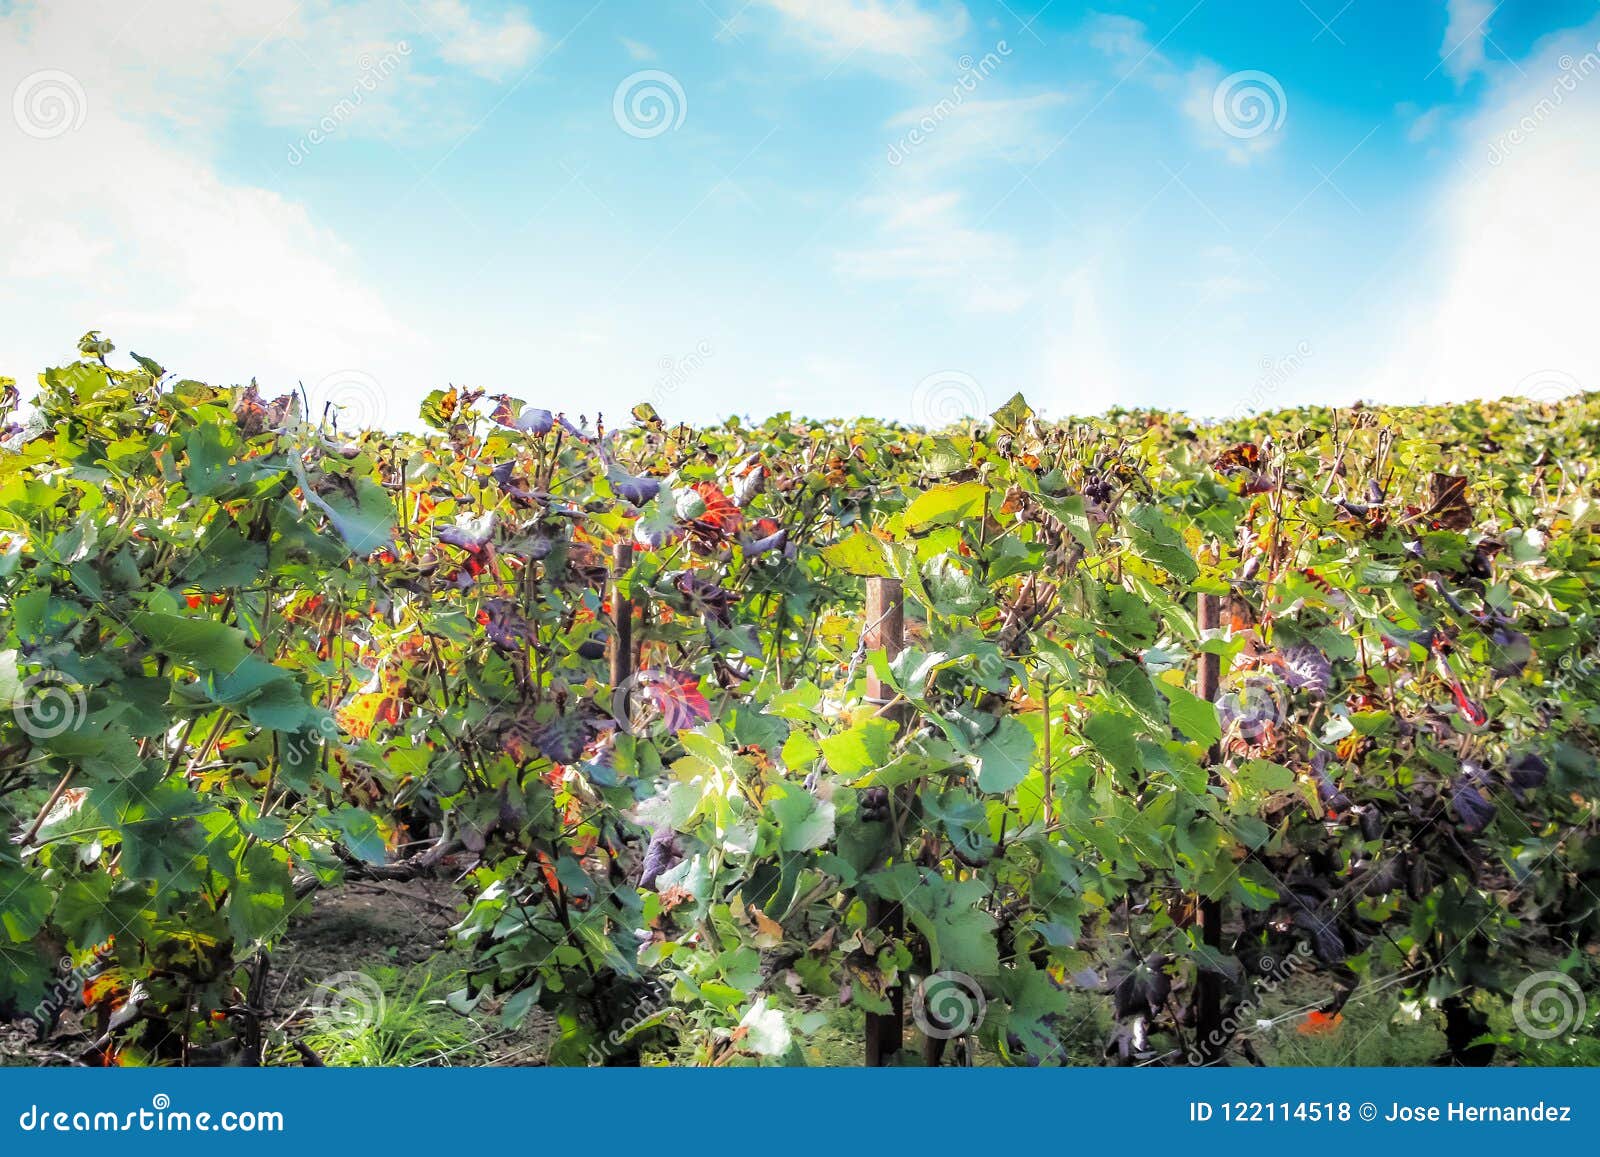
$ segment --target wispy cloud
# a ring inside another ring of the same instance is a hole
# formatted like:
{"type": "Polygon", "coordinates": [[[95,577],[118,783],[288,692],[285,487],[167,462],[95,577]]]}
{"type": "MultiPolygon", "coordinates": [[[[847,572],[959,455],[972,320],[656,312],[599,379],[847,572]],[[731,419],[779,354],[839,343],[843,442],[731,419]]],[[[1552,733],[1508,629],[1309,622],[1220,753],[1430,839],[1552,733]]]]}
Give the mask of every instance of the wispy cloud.
{"type": "Polygon", "coordinates": [[[1016,278],[1017,247],[1005,233],[972,226],[965,212],[965,199],[960,192],[948,189],[909,197],[876,196],[862,199],[858,208],[877,225],[879,242],[835,251],[834,268],[838,274],[857,279],[914,283],[936,294],[955,311],[986,312],[1013,312],[1025,305],[1030,296],[1016,278]]]}
{"type": "Polygon", "coordinates": [[[887,127],[897,146],[891,163],[914,169],[936,170],[981,161],[1007,161],[1017,165],[1032,164],[1042,157],[1059,134],[1045,131],[1048,114],[1073,99],[1063,92],[1051,91],[1027,96],[955,101],[946,95],[933,104],[910,108],[890,119],[887,127]]]}
{"type": "Polygon", "coordinates": [[[461,66],[489,80],[499,80],[526,66],[544,38],[522,10],[512,8],[502,13],[498,20],[480,18],[461,0],[428,0],[421,10],[431,29],[440,39],[440,55],[447,62],[461,66]]]}
{"type": "Polygon", "coordinates": [[[1600,388],[1600,355],[1593,339],[1592,272],[1600,263],[1600,236],[1593,227],[1593,191],[1600,175],[1600,26],[1600,20],[1546,43],[1536,56],[1495,76],[1478,113],[1459,126],[1459,175],[1441,194],[1436,254],[1412,256],[1418,285],[1400,287],[1413,306],[1396,317],[1397,343],[1375,376],[1375,394],[1414,397],[1421,389],[1432,401],[1543,390],[1551,380],[1574,381],[1590,390],[1600,388]]]}
{"type": "Polygon", "coordinates": [[[1447,0],[1448,21],[1440,51],[1442,67],[1460,84],[1484,67],[1486,60],[1485,46],[1488,36],[1488,23],[1497,6],[1488,0],[1447,0]]]}
{"type": "Polygon", "coordinates": [[[1203,147],[1223,152],[1235,164],[1247,164],[1276,148],[1283,141],[1288,99],[1277,79],[1259,70],[1230,71],[1205,56],[1195,56],[1185,64],[1162,52],[1150,38],[1144,23],[1121,14],[1093,14],[1082,29],[1088,44],[1120,68],[1121,76],[1160,92],[1172,94],[1175,106],[1194,131],[1193,139],[1203,147]]]}
{"type": "Polygon", "coordinates": [[[916,0],[768,0],[752,0],[757,4],[782,14],[787,28],[809,45],[833,57],[846,55],[920,57],[955,41],[967,31],[969,20],[965,7],[955,2],[937,8],[925,6],[916,0]]]}

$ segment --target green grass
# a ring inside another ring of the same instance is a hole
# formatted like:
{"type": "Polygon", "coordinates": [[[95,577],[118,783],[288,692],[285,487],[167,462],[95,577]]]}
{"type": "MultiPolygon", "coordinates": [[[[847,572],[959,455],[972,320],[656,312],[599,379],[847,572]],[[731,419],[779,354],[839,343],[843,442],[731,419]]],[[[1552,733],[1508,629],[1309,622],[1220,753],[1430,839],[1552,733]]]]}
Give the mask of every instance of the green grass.
{"type": "Polygon", "coordinates": [[[482,1046],[486,1038],[473,1021],[454,1012],[446,1004],[445,995],[454,984],[455,977],[434,978],[431,972],[380,967],[368,973],[383,997],[364,1006],[355,1014],[316,1008],[301,1038],[329,1067],[451,1065],[483,1063],[482,1046]]]}

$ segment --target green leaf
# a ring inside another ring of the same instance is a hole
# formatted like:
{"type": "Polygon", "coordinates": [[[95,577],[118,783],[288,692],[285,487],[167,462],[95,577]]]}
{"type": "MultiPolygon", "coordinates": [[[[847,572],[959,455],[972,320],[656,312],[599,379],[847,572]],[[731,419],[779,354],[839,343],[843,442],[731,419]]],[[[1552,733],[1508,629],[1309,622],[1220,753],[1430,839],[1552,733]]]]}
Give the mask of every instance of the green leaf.
{"type": "Polygon", "coordinates": [[[237,629],[215,621],[151,612],[138,612],[129,618],[130,625],[148,640],[155,650],[203,671],[230,673],[244,661],[248,653],[244,634],[237,629]]]}
{"type": "Polygon", "coordinates": [[[866,531],[858,530],[848,538],[822,548],[820,555],[829,565],[847,573],[861,576],[894,577],[894,572],[887,555],[884,542],[866,531]]]}
{"type": "Polygon", "coordinates": [[[1191,693],[1182,687],[1163,681],[1158,681],[1157,686],[1169,702],[1172,724],[1188,738],[1205,746],[1209,746],[1219,741],[1221,736],[1220,724],[1214,704],[1191,693]]]}
{"type": "Polygon", "coordinates": [[[896,724],[880,717],[868,717],[846,732],[824,738],[821,742],[822,753],[830,768],[840,775],[850,777],[884,766],[891,760],[896,724]]]}
{"type": "Polygon", "coordinates": [[[368,811],[351,806],[346,806],[332,813],[328,818],[334,828],[340,835],[345,846],[355,857],[368,863],[379,864],[387,860],[387,847],[376,820],[368,811]]]}
{"type": "Polygon", "coordinates": [[[832,802],[821,800],[799,785],[789,784],[783,787],[782,794],[776,796],[770,805],[771,814],[778,826],[780,849],[786,852],[806,851],[822,846],[832,839],[835,829],[835,807],[832,802]]]}
{"type": "Polygon", "coordinates": [[[1012,789],[1025,778],[1031,768],[1036,748],[1035,738],[1026,726],[1014,717],[1006,716],[1001,718],[994,732],[980,743],[976,752],[979,764],[977,782],[980,789],[988,794],[1000,794],[1012,789]]]}
{"type": "Polygon", "coordinates": [[[1166,570],[1175,578],[1182,582],[1191,582],[1199,575],[1199,567],[1185,546],[1182,537],[1168,520],[1168,515],[1156,506],[1140,505],[1130,515],[1130,541],[1136,553],[1166,570]]]}
{"type": "Polygon", "coordinates": [[[910,504],[903,514],[903,524],[908,531],[917,532],[933,526],[952,524],[980,514],[990,489],[984,482],[972,481],[935,486],[923,491],[910,504]]]}
{"type": "Polygon", "coordinates": [[[1015,434],[1020,432],[1027,421],[1034,413],[1020,392],[1011,397],[1007,402],[990,415],[996,426],[1007,432],[1015,434]]]}
{"type": "Polygon", "coordinates": [[[1140,730],[1132,718],[1116,713],[1100,712],[1091,716],[1084,726],[1084,733],[1099,754],[1120,772],[1131,775],[1137,772],[1139,765],[1136,737],[1140,730]]]}

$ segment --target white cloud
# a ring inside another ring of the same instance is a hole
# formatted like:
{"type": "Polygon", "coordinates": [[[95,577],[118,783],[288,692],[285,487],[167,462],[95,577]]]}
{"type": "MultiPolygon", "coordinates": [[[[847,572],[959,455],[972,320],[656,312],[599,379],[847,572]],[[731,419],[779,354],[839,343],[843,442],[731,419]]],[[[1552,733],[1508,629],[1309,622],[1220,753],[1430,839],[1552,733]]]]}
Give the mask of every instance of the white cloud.
{"type": "Polygon", "coordinates": [[[1238,72],[1224,76],[1221,67],[1203,58],[1184,76],[1182,110],[1196,130],[1196,138],[1206,148],[1223,151],[1234,164],[1245,165],[1277,147],[1284,140],[1287,117],[1287,95],[1273,76],[1257,72],[1238,72]]]}
{"type": "Polygon", "coordinates": [[[1006,160],[1018,166],[1035,164],[1059,138],[1059,131],[1047,132],[1044,122],[1048,113],[1070,101],[1066,92],[1046,92],[1024,97],[973,100],[947,93],[928,105],[910,109],[892,118],[887,127],[894,142],[890,153],[891,163],[913,170],[934,170],[980,161],[1006,160]]]}
{"type": "Polygon", "coordinates": [[[17,178],[0,184],[1,349],[8,361],[3,371],[25,381],[40,368],[72,359],[77,335],[92,327],[189,375],[231,384],[259,374],[268,388],[281,389],[355,367],[408,398],[385,415],[391,424],[411,418],[420,384],[415,381],[422,344],[366,282],[351,251],[300,206],[272,191],[222,178],[208,154],[213,131],[237,111],[243,76],[280,78],[289,58],[276,55],[287,43],[303,39],[320,54],[299,65],[316,82],[316,63],[368,44],[379,26],[364,22],[361,39],[317,44],[318,30],[351,29],[352,10],[265,0],[255,5],[148,0],[138,19],[110,0],[54,0],[19,4],[0,16],[0,94],[7,97],[42,70],[71,70],[54,94],[83,114],[54,122],[46,104],[18,119],[7,100],[0,118],[0,165],[17,178]],[[83,28],[109,29],[104,37],[85,36],[83,28]]]}
{"type": "Polygon", "coordinates": [[[1442,64],[1446,72],[1460,83],[1482,69],[1486,62],[1485,44],[1488,31],[1488,21],[1495,11],[1496,5],[1487,0],[1447,0],[1448,21],[1440,51],[1442,64]]]}
{"type": "Polygon", "coordinates": [[[1414,104],[1407,102],[1396,106],[1396,113],[1406,121],[1406,140],[1411,143],[1421,143],[1433,137],[1438,131],[1448,113],[1448,106],[1441,105],[1423,110],[1414,104]]]}
{"type": "Polygon", "coordinates": [[[1425,396],[1434,401],[1541,390],[1541,380],[1575,381],[1588,389],[1600,389],[1600,346],[1594,342],[1593,271],[1600,266],[1600,232],[1594,227],[1593,192],[1600,178],[1600,20],[1588,28],[1548,42],[1519,71],[1508,66],[1495,71],[1480,112],[1461,127],[1461,174],[1441,193],[1442,243],[1437,262],[1419,272],[1418,283],[1401,291],[1421,303],[1395,320],[1400,337],[1392,354],[1374,375],[1376,396],[1425,396]]]}
{"type": "Polygon", "coordinates": [[[1044,332],[1041,405],[1053,417],[1100,413],[1115,405],[1129,403],[1131,383],[1101,305],[1100,272],[1092,263],[1073,270],[1053,288],[1044,332]]]}
{"type": "Polygon", "coordinates": [[[7,257],[6,276],[16,279],[31,278],[43,279],[88,274],[113,247],[106,240],[86,236],[76,225],[64,220],[18,220],[19,227],[12,239],[7,257]]]}
{"type": "Polygon", "coordinates": [[[1170,63],[1154,47],[1149,39],[1147,26],[1136,19],[1119,14],[1095,13],[1086,22],[1085,29],[1090,46],[1102,54],[1127,66],[1152,67],[1153,72],[1163,72],[1170,69],[1170,63]]]}
{"type": "Polygon", "coordinates": [[[952,3],[935,10],[914,0],[752,0],[781,14],[795,34],[813,47],[832,56],[866,55],[919,57],[954,41],[966,32],[969,17],[963,5],[952,3]]]}
{"type": "Polygon", "coordinates": [[[1227,72],[1213,60],[1197,56],[1186,66],[1161,53],[1149,39],[1147,26],[1135,19],[1117,14],[1095,13],[1084,24],[1084,33],[1090,46],[1124,69],[1118,82],[1132,80],[1155,91],[1175,95],[1177,108],[1196,130],[1196,140],[1204,147],[1224,152],[1235,164],[1247,164],[1281,144],[1287,115],[1287,97],[1277,79],[1257,70],[1227,72]]]}
{"type": "Polygon", "coordinates": [[[947,190],[904,197],[879,196],[862,199],[859,207],[878,222],[880,243],[835,252],[834,271],[859,280],[911,282],[930,290],[958,312],[1016,312],[1030,297],[1014,276],[1018,253],[1009,236],[970,225],[965,218],[963,199],[960,193],[947,190]]]}
{"type": "Polygon", "coordinates": [[[624,37],[620,41],[625,50],[633,60],[643,62],[655,60],[657,56],[656,52],[648,45],[641,42],[624,37]]]}
{"type": "Polygon", "coordinates": [[[440,37],[440,55],[445,61],[460,65],[489,80],[499,80],[526,66],[533,53],[543,41],[543,36],[522,11],[513,8],[502,13],[498,22],[477,18],[463,0],[430,0],[423,6],[423,14],[433,32],[440,37]]]}

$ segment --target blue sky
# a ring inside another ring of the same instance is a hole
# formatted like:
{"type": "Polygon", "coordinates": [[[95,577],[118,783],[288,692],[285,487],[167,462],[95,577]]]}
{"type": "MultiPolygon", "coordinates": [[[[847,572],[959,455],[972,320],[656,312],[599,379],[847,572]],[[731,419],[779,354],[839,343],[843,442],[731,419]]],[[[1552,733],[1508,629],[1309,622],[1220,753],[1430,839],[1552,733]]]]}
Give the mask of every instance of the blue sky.
{"type": "Polygon", "coordinates": [[[174,0],[0,0],[0,79],[13,115],[0,123],[0,372],[26,379],[90,326],[188,376],[281,389],[297,381],[364,421],[413,426],[418,399],[447,380],[590,415],[649,399],[671,418],[797,412],[928,421],[989,409],[1018,389],[1052,416],[1147,404],[1216,415],[1317,401],[1416,400],[1597,388],[1591,283],[1600,251],[1591,203],[1600,165],[1600,28],[1595,2],[1306,0],[1099,3],[917,0],[349,0],[264,0],[250,5],[174,0]]]}

